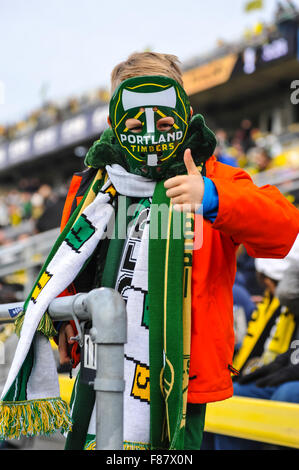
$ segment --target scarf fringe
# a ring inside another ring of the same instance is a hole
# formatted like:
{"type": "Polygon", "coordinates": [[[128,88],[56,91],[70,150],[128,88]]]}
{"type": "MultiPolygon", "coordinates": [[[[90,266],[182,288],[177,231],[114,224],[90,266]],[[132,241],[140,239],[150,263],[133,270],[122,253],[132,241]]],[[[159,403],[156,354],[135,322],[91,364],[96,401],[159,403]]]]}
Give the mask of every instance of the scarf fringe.
{"type": "MultiPolygon", "coordinates": [[[[124,444],[123,450],[150,450],[150,445],[142,442],[138,443],[125,441],[124,444]]],[[[96,450],[96,439],[88,440],[84,447],[84,450],[96,450]]]]}
{"type": "Polygon", "coordinates": [[[57,398],[41,399],[18,402],[0,402],[0,414],[1,418],[0,427],[0,439],[19,439],[23,435],[30,437],[40,435],[49,435],[61,429],[64,433],[72,430],[72,421],[71,419],[69,405],[59,397],[57,398]]]}
{"type": "MultiPolygon", "coordinates": [[[[38,327],[36,331],[43,333],[48,339],[49,339],[57,335],[57,332],[54,327],[53,324],[52,320],[48,312],[45,312],[39,323],[38,327]]],[[[15,321],[15,331],[18,336],[20,336],[21,331],[23,324],[25,315],[25,311],[22,311],[18,316],[16,320],[15,321]]]]}
{"type": "Polygon", "coordinates": [[[96,450],[96,439],[93,439],[89,441],[85,444],[84,449],[85,450],[96,450]]]}
{"type": "Polygon", "coordinates": [[[150,450],[150,445],[146,443],[140,442],[132,442],[124,441],[124,450],[150,450]]]}

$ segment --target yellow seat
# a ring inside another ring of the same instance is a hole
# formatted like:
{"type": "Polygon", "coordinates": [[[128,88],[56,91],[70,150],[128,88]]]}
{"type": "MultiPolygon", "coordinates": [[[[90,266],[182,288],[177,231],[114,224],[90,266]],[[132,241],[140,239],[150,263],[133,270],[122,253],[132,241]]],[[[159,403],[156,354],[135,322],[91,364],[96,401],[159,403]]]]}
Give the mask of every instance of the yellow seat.
{"type": "Polygon", "coordinates": [[[240,397],[237,396],[221,402],[209,403],[207,406],[205,431],[268,443],[283,446],[295,448],[299,448],[299,404],[280,402],[275,401],[240,397]]]}

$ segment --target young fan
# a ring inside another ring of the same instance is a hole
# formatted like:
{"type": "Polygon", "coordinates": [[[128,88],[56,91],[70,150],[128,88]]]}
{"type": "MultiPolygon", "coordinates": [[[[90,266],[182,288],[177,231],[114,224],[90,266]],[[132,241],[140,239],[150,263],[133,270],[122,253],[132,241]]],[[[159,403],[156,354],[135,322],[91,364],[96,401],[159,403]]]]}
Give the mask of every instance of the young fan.
{"type": "MultiPolygon", "coordinates": [[[[231,375],[234,346],[232,289],[236,268],[236,250],[242,242],[250,256],[280,258],[288,253],[299,231],[298,211],[273,186],[256,187],[244,171],[219,163],[213,155],[216,139],[201,115],[192,116],[193,112],[185,91],[177,58],[171,55],[146,52],[132,54],[127,60],[116,66],[112,73],[112,92],[108,121],[110,126],[94,144],[86,156],[87,171],[74,176],[64,210],[62,223],[63,231],[48,259],[26,304],[19,346],[2,397],[2,409],[6,434],[12,433],[13,413],[18,406],[28,416],[53,414],[55,426],[70,429],[66,410],[62,414],[65,419],[59,420],[64,405],[52,386],[51,396],[41,389],[39,399],[34,375],[38,368],[40,386],[45,369],[38,365],[46,335],[51,336],[50,320],[45,313],[50,301],[58,295],[89,290],[97,286],[114,287],[126,301],[128,320],[128,342],[125,346],[124,449],[200,449],[206,403],[226,399],[233,394],[231,375]],[[37,367],[30,369],[27,363],[34,360],[37,367]],[[34,335],[39,324],[40,334],[34,335]]],[[[94,390],[82,383],[78,374],[72,401],[73,428],[68,433],[66,449],[95,448],[94,390]]],[[[67,346],[75,332],[72,324],[64,324],[59,331],[59,345],[62,362],[69,361],[67,346]]],[[[22,432],[30,433],[30,418],[22,421],[22,432]]],[[[42,432],[47,432],[44,419],[42,432]]]]}

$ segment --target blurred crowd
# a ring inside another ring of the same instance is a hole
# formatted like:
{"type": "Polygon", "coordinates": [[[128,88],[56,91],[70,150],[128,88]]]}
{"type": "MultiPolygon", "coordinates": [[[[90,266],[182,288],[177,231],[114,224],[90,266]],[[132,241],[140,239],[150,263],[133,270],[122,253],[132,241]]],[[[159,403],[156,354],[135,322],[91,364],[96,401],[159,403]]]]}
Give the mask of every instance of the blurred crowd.
{"type": "Polygon", "coordinates": [[[72,97],[62,102],[47,101],[39,108],[31,112],[22,120],[10,125],[0,125],[0,143],[20,137],[61,122],[94,106],[103,104],[108,102],[109,98],[109,91],[103,88],[100,88],[85,94],[80,97],[72,97]]]}
{"type": "MultiPolygon", "coordinates": [[[[18,187],[5,191],[0,191],[0,247],[15,240],[22,239],[28,234],[38,233],[60,226],[59,218],[61,213],[68,183],[63,186],[53,186],[43,183],[36,178],[24,179],[19,180],[18,187]]],[[[283,167],[295,170],[299,170],[299,133],[293,132],[288,140],[291,144],[291,148],[287,147],[280,137],[274,135],[261,133],[259,129],[255,128],[249,119],[243,119],[238,129],[231,135],[224,129],[216,129],[217,144],[214,154],[220,162],[245,169],[252,177],[266,171],[275,169],[279,172],[283,167]]],[[[288,198],[295,203],[295,196],[290,194],[288,198]]]]}
{"type": "MultiPolygon", "coordinates": [[[[106,88],[102,87],[86,93],[79,97],[71,97],[61,102],[55,101],[48,101],[43,97],[44,104],[37,109],[32,111],[20,121],[7,125],[0,124],[0,143],[12,140],[15,138],[30,134],[31,132],[39,130],[58,123],[91,107],[109,102],[110,96],[110,91],[106,88]]],[[[217,39],[216,46],[214,50],[185,62],[183,68],[189,69],[194,65],[199,65],[213,59],[228,53],[239,52],[244,49],[245,46],[267,42],[274,36],[278,34],[284,34],[288,28],[288,23],[298,17],[299,12],[296,6],[292,0],[282,0],[276,2],[276,10],[274,19],[271,24],[262,23],[258,23],[254,28],[244,31],[244,38],[238,42],[229,43],[220,38],[217,39]]],[[[48,88],[45,84],[43,88],[48,88]]],[[[45,91],[41,94],[46,94],[45,91]]]]}
{"type": "Polygon", "coordinates": [[[0,192],[0,248],[35,234],[59,227],[62,210],[66,193],[67,186],[58,186],[53,187],[48,184],[42,183],[36,178],[30,179],[21,179],[17,188],[12,188],[4,192],[0,192]]]}
{"type": "Polygon", "coordinates": [[[279,170],[287,167],[295,170],[299,168],[299,137],[296,131],[296,125],[293,126],[294,131],[278,136],[268,133],[262,133],[259,129],[254,127],[252,123],[249,119],[243,119],[238,129],[229,137],[225,129],[216,129],[217,144],[215,155],[220,162],[245,169],[252,177],[259,173],[275,169],[279,170]]]}
{"type": "MultiPolygon", "coordinates": [[[[19,181],[18,187],[0,192],[0,266],[5,267],[6,265],[16,261],[16,255],[7,250],[10,246],[13,249],[17,247],[16,243],[22,243],[21,250],[26,249],[26,243],[30,243],[30,238],[34,235],[59,227],[63,208],[67,190],[67,184],[64,186],[52,186],[48,184],[42,183],[36,178],[23,179],[19,181]]],[[[21,269],[6,275],[1,274],[0,281],[0,303],[8,303],[23,300],[27,285],[31,282],[29,273],[25,269],[21,269]]],[[[34,260],[42,262],[41,254],[35,251],[33,256],[34,260]]],[[[37,275],[39,269],[38,264],[34,269],[37,275]]]]}

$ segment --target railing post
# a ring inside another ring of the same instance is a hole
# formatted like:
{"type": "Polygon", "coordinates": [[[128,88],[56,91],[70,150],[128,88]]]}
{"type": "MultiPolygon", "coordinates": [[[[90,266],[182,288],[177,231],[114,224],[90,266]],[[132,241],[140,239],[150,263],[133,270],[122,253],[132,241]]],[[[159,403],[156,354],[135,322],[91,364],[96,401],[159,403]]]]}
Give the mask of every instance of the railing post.
{"type": "MultiPolygon", "coordinates": [[[[90,333],[92,341],[96,343],[97,365],[94,387],[96,394],[96,444],[97,450],[123,450],[123,394],[125,386],[124,377],[124,345],[127,341],[127,322],[125,302],[117,291],[109,288],[99,288],[89,292],[55,299],[50,303],[48,311],[52,319],[57,321],[61,320],[67,321],[75,317],[81,320],[92,320],[92,326],[90,333]]],[[[0,305],[0,323],[13,321],[12,312],[16,315],[19,308],[23,307],[23,302],[0,305]]]]}
{"type": "Polygon", "coordinates": [[[89,311],[92,317],[92,328],[90,332],[91,338],[97,345],[97,368],[94,386],[96,394],[96,446],[97,450],[123,450],[123,394],[125,386],[124,377],[124,345],[127,341],[127,323],[125,303],[119,293],[109,288],[100,288],[92,291],[87,295],[86,302],[89,311]]]}

